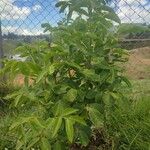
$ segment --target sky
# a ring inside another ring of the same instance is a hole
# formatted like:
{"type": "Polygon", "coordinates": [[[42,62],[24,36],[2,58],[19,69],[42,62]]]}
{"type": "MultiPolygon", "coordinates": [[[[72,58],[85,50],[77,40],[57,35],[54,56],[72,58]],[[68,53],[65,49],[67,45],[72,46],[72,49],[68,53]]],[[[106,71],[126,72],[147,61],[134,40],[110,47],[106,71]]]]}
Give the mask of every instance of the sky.
{"type": "MultiPolygon", "coordinates": [[[[32,35],[38,35],[43,33],[43,29],[41,28],[41,24],[49,22],[49,23],[54,26],[58,24],[56,23],[61,20],[63,16],[64,15],[60,15],[58,9],[55,8],[55,5],[58,0],[0,0],[0,16],[2,20],[2,29],[3,33],[13,32],[17,34],[32,35]]],[[[112,4],[110,4],[112,8],[113,7],[123,23],[150,23],[150,0],[114,0],[112,4]]]]}

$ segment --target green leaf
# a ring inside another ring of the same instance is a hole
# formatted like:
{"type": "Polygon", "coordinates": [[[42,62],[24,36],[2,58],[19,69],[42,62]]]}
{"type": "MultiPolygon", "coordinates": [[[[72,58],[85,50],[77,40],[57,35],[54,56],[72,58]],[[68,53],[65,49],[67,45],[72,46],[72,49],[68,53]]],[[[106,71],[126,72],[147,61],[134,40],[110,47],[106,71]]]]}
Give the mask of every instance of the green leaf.
{"type": "Polygon", "coordinates": [[[62,143],[58,141],[54,144],[54,145],[53,149],[56,150],[62,150],[62,143]]]}
{"type": "Polygon", "coordinates": [[[96,103],[100,103],[102,100],[102,93],[101,92],[97,92],[95,96],[95,101],[96,103]]]}
{"type": "Polygon", "coordinates": [[[67,16],[67,20],[69,23],[70,18],[71,19],[73,12],[73,10],[70,10],[67,16]]]}
{"type": "Polygon", "coordinates": [[[51,146],[48,140],[49,139],[47,139],[43,137],[41,140],[40,146],[41,150],[51,150],[51,146]]]}
{"type": "Polygon", "coordinates": [[[45,69],[44,67],[41,73],[40,73],[38,77],[36,82],[39,83],[48,73],[50,75],[54,73],[55,69],[54,65],[49,65],[51,66],[47,66],[45,69]]]}
{"type": "Polygon", "coordinates": [[[115,71],[116,70],[112,69],[110,71],[111,74],[107,81],[112,84],[115,80],[115,71]]]}
{"type": "Polygon", "coordinates": [[[68,139],[71,143],[73,142],[74,134],[74,130],[73,126],[74,122],[72,120],[66,119],[65,120],[65,124],[66,132],[68,139]]]}
{"type": "Polygon", "coordinates": [[[39,83],[44,77],[48,72],[48,71],[45,67],[39,75],[38,74],[37,81],[35,82],[39,83]]]}
{"type": "Polygon", "coordinates": [[[111,96],[110,92],[105,92],[103,96],[103,101],[105,105],[105,108],[110,108],[112,103],[111,100],[111,96]]]}
{"type": "Polygon", "coordinates": [[[79,130],[79,140],[81,143],[81,145],[86,146],[88,145],[89,141],[89,137],[86,133],[85,131],[81,130],[79,130]]]}
{"type": "Polygon", "coordinates": [[[75,89],[70,89],[67,93],[65,97],[65,99],[66,99],[70,102],[74,102],[77,96],[77,90],[75,89]]]}
{"type": "Polygon", "coordinates": [[[99,80],[100,82],[100,76],[96,74],[94,70],[90,69],[84,69],[82,72],[85,76],[86,77],[91,80],[94,81],[98,82],[99,80]]]}
{"type": "Polygon", "coordinates": [[[62,124],[62,118],[60,117],[58,118],[53,118],[52,123],[51,121],[52,132],[53,130],[52,134],[52,138],[54,138],[58,132],[58,131],[60,128],[62,124]]]}
{"type": "Polygon", "coordinates": [[[66,93],[68,88],[69,88],[69,86],[62,84],[60,85],[58,85],[54,87],[54,90],[55,94],[60,94],[58,95],[62,94],[65,94],[66,93]]]}
{"type": "Polygon", "coordinates": [[[33,74],[34,74],[38,75],[41,70],[41,67],[37,64],[30,62],[28,62],[28,65],[33,74]]]}
{"type": "Polygon", "coordinates": [[[16,108],[20,100],[23,95],[21,92],[20,95],[17,96],[14,101],[14,105],[16,108]]]}
{"type": "Polygon", "coordinates": [[[131,89],[132,85],[129,80],[125,77],[122,76],[120,77],[122,81],[126,83],[128,86],[129,87],[130,87],[131,89]]]}
{"type": "Polygon", "coordinates": [[[63,110],[61,114],[62,117],[70,115],[75,113],[79,110],[71,108],[66,108],[68,109],[63,110]]]}
{"type": "Polygon", "coordinates": [[[62,13],[64,12],[68,5],[67,3],[65,4],[61,7],[59,12],[62,13]]]}
{"type": "Polygon", "coordinates": [[[82,70],[81,69],[81,68],[77,63],[71,62],[65,62],[66,65],[73,68],[74,69],[82,70]]]}
{"type": "Polygon", "coordinates": [[[44,32],[51,31],[53,29],[51,25],[49,23],[45,23],[40,26],[43,28],[45,28],[44,32]]]}
{"type": "Polygon", "coordinates": [[[24,142],[20,140],[18,140],[16,144],[16,150],[20,150],[24,144],[24,142]]]}
{"type": "Polygon", "coordinates": [[[54,106],[52,109],[52,111],[55,117],[56,116],[60,116],[65,108],[65,103],[61,102],[63,101],[58,101],[54,106]]]}
{"type": "Polygon", "coordinates": [[[11,93],[13,94],[9,94],[5,97],[3,98],[7,99],[11,99],[19,95],[20,93],[20,91],[16,92],[11,93]]]}
{"type": "Polygon", "coordinates": [[[48,73],[49,75],[53,74],[55,70],[55,66],[53,65],[49,66],[48,70],[49,69],[48,73]]]}
{"type": "Polygon", "coordinates": [[[117,100],[118,99],[120,98],[118,94],[119,93],[110,92],[110,94],[113,98],[117,100]]]}
{"type": "Polygon", "coordinates": [[[28,76],[30,73],[30,69],[27,63],[25,62],[18,62],[18,67],[22,74],[28,76]]]}
{"type": "Polygon", "coordinates": [[[58,2],[57,2],[55,6],[57,7],[61,7],[69,3],[66,1],[60,1],[58,2]]]}
{"type": "Polygon", "coordinates": [[[89,99],[94,99],[96,94],[96,91],[92,90],[89,90],[86,95],[86,98],[89,99]]]}
{"type": "Polygon", "coordinates": [[[37,137],[33,139],[29,142],[28,148],[27,146],[27,150],[29,150],[34,146],[36,145],[34,144],[38,144],[37,143],[40,139],[41,138],[37,137]]]}
{"type": "Polygon", "coordinates": [[[84,118],[76,115],[72,115],[74,116],[67,117],[68,119],[74,121],[74,122],[78,122],[78,123],[83,125],[86,126],[86,122],[85,122],[84,118]]]}
{"type": "Polygon", "coordinates": [[[38,131],[43,129],[44,127],[36,117],[30,119],[30,124],[32,125],[33,129],[34,129],[38,131]]]}
{"type": "Polygon", "coordinates": [[[33,116],[31,117],[22,117],[20,118],[11,125],[9,129],[11,130],[18,127],[18,126],[22,125],[26,123],[34,123],[34,125],[38,126],[36,127],[44,128],[44,126],[38,121],[37,117],[33,116]]]}
{"type": "Polygon", "coordinates": [[[78,8],[78,13],[82,14],[86,16],[88,16],[87,10],[86,12],[85,10],[80,8],[79,10],[78,8]]]}
{"type": "Polygon", "coordinates": [[[9,129],[10,130],[14,130],[12,129],[16,128],[22,124],[23,124],[29,121],[30,117],[26,117],[28,118],[20,118],[16,121],[13,123],[12,124],[9,129]]]}
{"type": "Polygon", "coordinates": [[[115,11],[110,7],[106,5],[102,5],[98,7],[102,10],[103,10],[113,13],[115,13],[115,11]]]}
{"type": "Polygon", "coordinates": [[[108,13],[104,15],[104,17],[111,20],[116,22],[120,24],[121,22],[120,18],[118,17],[119,16],[114,13],[108,13]]]}
{"type": "Polygon", "coordinates": [[[92,107],[87,107],[88,112],[90,121],[96,126],[94,127],[101,127],[103,124],[102,114],[96,109],[92,107]]]}

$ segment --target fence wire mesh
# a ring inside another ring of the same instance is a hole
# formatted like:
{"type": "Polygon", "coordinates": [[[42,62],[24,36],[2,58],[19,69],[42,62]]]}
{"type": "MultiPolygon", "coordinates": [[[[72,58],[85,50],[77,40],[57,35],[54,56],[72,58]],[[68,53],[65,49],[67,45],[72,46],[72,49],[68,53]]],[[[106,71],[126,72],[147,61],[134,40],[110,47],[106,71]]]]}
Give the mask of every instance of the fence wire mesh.
{"type": "MultiPolygon", "coordinates": [[[[54,7],[59,0],[0,0],[0,15],[3,41],[4,45],[3,47],[5,54],[10,53],[10,49],[13,49],[22,42],[31,42],[32,39],[43,39],[45,36],[41,27],[41,23],[49,23],[54,26],[57,26],[57,23],[63,19],[65,14],[59,12],[58,8],[54,7]]],[[[122,25],[124,29],[129,28],[129,32],[122,37],[131,40],[127,40],[123,43],[123,47],[127,48],[134,48],[140,46],[149,46],[150,40],[149,42],[150,36],[150,24],[149,26],[150,18],[150,0],[108,0],[106,4],[113,8],[118,15],[120,19],[123,24],[122,25]]],[[[74,18],[76,15],[74,13],[74,18]]]]}

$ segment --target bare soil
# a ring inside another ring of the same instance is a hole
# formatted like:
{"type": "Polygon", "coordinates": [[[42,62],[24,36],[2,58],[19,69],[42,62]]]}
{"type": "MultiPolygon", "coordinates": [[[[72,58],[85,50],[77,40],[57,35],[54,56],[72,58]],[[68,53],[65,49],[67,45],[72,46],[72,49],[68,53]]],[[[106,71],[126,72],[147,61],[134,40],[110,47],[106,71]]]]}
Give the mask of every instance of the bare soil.
{"type": "Polygon", "coordinates": [[[125,64],[125,68],[126,74],[130,79],[150,79],[150,47],[146,47],[144,48],[132,49],[134,50],[130,51],[129,61],[125,64]]]}
{"type": "MultiPolygon", "coordinates": [[[[14,81],[14,85],[19,86],[25,85],[24,84],[24,76],[21,74],[17,75],[17,76],[14,81]]],[[[32,84],[33,82],[33,80],[31,78],[29,81],[29,84],[32,84]]]]}

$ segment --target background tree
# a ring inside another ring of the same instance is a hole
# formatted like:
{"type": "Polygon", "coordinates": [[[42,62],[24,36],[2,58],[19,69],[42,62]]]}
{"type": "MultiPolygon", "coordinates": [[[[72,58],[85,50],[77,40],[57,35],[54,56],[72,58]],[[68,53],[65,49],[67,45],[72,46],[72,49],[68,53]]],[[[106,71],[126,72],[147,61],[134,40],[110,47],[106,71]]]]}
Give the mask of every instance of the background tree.
{"type": "Polygon", "coordinates": [[[17,34],[15,34],[11,32],[12,33],[9,32],[7,36],[9,38],[7,39],[16,40],[18,38],[17,34]]]}

